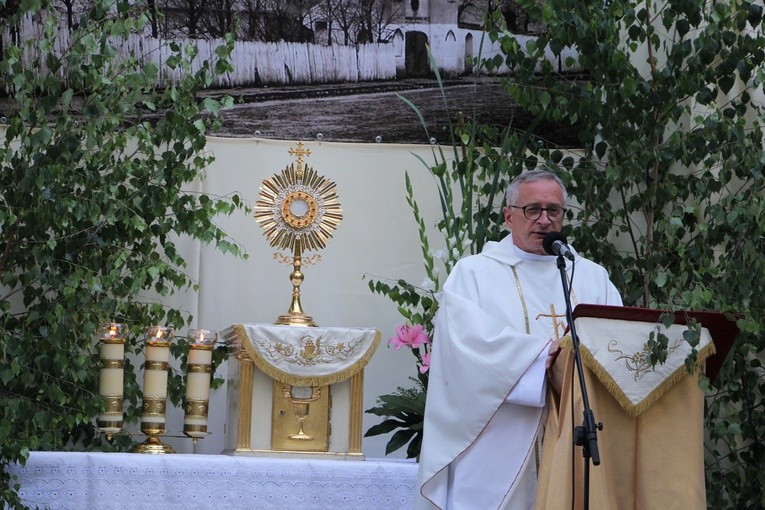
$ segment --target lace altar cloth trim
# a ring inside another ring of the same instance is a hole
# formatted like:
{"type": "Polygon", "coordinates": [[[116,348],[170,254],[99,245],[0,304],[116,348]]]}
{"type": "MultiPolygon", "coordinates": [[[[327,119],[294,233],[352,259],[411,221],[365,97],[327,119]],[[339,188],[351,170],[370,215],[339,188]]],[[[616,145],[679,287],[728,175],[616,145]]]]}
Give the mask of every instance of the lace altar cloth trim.
{"type": "Polygon", "coordinates": [[[32,452],[25,466],[9,466],[11,473],[17,476],[22,500],[26,505],[54,510],[211,509],[282,510],[336,510],[413,509],[417,478],[417,464],[409,461],[381,460],[349,461],[339,460],[283,459],[219,455],[185,454],[154,455],[121,453],[32,452]]]}

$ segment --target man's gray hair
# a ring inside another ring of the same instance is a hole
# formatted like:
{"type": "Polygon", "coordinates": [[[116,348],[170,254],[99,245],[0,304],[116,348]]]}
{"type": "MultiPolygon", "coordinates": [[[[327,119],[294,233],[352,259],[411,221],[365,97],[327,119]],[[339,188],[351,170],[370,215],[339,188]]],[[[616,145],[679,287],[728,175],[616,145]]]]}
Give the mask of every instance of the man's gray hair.
{"type": "Polygon", "coordinates": [[[551,180],[557,183],[562,190],[564,202],[562,206],[566,207],[568,196],[567,191],[563,182],[558,176],[548,170],[540,169],[536,169],[522,173],[513,179],[506,190],[506,205],[515,205],[518,197],[519,189],[521,184],[529,182],[534,182],[542,180],[551,180]]]}

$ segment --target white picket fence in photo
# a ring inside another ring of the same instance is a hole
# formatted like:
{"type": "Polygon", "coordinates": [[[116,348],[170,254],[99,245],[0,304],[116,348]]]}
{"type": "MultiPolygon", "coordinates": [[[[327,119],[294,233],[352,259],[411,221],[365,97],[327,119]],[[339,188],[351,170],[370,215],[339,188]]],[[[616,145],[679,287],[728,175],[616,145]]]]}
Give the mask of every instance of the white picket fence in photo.
{"type": "MultiPolygon", "coordinates": [[[[274,85],[368,81],[396,79],[396,63],[393,46],[389,44],[367,44],[356,46],[322,45],[288,42],[266,42],[236,41],[230,60],[235,70],[215,78],[214,86],[223,88],[253,85],[274,85]]],[[[190,45],[196,47],[197,54],[192,65],[192,72],[198,71],[205,62],[215,62],[215,50],[225,42],[221,39],[159,39],[140,34],[134,34],[125,39],[110,41],[122,58],[135,58],[141,62],[153,62],[160,69],[159,86],[174,82],[181,76],[182,69],[172,69],[165,64],[173,54],[170,44],[174,42],[184,48],[190,45]]],[[[26,17],[19,27],[20,41],[41,41],[43,25],[26,17]]],[[[65,28],[59,30],[54,40],[52,51],[58,55],[64,55],[72,43],[70,32],[65,28]]],[[[32,66],[40,52],[40,45],[34,44],[24,44],[23,61],[25,69],[32,66]]],[[[45,71],[47,66],[45,62],[39,62],[38,67],[45,71]]],[[[2,40],[11,41],[10,34],[5,33],[2,40]]]]}

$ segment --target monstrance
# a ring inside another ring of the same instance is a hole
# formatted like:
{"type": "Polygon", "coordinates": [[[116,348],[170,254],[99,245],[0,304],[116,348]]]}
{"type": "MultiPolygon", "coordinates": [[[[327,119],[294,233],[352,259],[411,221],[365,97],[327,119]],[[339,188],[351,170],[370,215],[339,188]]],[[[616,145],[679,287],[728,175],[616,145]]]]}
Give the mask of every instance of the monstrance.
{"type": "Polygon", "coordinates": [[[303,157],[310,155],[311,151],[304,148],[302,142],[298,142],[297,147],[288,151],[296,158],[296,162],[287,166],[283,171],[264,180],[260,189],[260,199],[256,202],[254,216],[256,220],[261,226],[271,246],[281,249],[291,250],[293,270],[289,276],[293,286],[291,307],[287,313],[278,317],[276,324],[304,326],[316,326],[312,318],[304,313],[300,300],[300,286],[304,278],[301,270],[303,253],[307,250],[323,249],[342,218],[342,213],[336,192],[336,184],[303,163],[303,157]]]}

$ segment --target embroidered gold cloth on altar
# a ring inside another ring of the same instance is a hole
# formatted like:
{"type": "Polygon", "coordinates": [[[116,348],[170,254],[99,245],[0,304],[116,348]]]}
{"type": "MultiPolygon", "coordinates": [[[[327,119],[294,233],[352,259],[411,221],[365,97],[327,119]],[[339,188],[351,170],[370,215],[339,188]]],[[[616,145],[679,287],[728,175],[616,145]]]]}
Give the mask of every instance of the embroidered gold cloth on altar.
{"type": "Polygon", "coordinates": [[[273,378],[290,385],[319,386],[336,383],[346,379],[365,367],[369,361],[380,341],[380,332],[374,329],[364,328],[336,328],[302,327],[266,324],[235,324],[224,332],[226,340],[232,340],[248,354],[258,368],[273,378]]]}
{"type": "MultiPolygon", "coordinates": [[[[630,416],[638,416],[652,405],[677,382],[689,374],[684,363],[692,348],[683,338],[683,333],[688,330],[686,325],[674,324],[667,328],[660,324],[626,320],[583,317],[576,321],[577,332],[580,339],[580,351],[583,361],[630,416]],[[647,341],[652,333],[661,332],[668,337],[668,353],[666,361],[662,364],[650,365],[647,341]]],[[[716,351],[708,329],[702,327],[700,340],[697,346],[699,364],[716,351]]],[[[564,347],[570,347],[570,336],[567,344],[563,342],[564,347]]]]}

